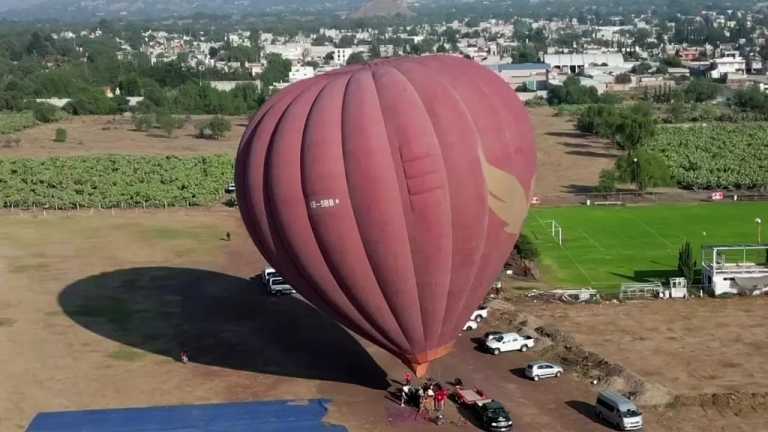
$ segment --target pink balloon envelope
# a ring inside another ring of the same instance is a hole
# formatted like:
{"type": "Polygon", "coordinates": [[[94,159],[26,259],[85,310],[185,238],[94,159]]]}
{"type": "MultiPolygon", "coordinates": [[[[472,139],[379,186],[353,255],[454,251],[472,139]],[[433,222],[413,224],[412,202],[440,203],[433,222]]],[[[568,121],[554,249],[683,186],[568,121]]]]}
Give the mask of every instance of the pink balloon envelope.
{"type": "Polygon", "coordinates": [[[304,298],[348,328],[395,355],[422,377],[430,361],[447,354],[472,312],[484,298],[515,244],[526,215],[536,166],[534,138],[527,112],[510,86],[489,69],[462,58],[440,55],[389,59],[344,68],[293,84],[271,97],[252,120],[241,141],[236,163],[236,189],[241,215],[253,241],[267,260],[291,283],[304,298]]]}

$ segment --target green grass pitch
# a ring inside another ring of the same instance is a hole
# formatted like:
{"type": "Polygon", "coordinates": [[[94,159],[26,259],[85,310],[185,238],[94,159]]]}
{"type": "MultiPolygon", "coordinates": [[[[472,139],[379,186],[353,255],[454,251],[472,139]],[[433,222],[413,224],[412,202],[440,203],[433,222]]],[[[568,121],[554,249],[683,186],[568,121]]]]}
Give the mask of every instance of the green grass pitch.
{"type": "MultiPolygon", "coordinates": [[[[679,204],[617,207],[589,207],[531,208],[524,230],[537,245],[541,253],[540,264],[543,280],[556,287],[573,288],[590,287],[604,291],[616,291],[622,282],[643,281],[657,279],[663,280],[676,275],[678,251],[685,240],[691,241],[695,259],[700,265],[702,244],[756,243],[758,234],[755,218],[768,222],[768,203],[722,203],[679,204]],[[552,237],[550,221],[554,219],[563,229],[563,247],[552,237]]],[[[759,256],[747,256],[753,262],[765,262],[765,252],[759,251],[759,256]]],[[[768,227],[763,226],[762,241],[766,240],[768,227]]]]}

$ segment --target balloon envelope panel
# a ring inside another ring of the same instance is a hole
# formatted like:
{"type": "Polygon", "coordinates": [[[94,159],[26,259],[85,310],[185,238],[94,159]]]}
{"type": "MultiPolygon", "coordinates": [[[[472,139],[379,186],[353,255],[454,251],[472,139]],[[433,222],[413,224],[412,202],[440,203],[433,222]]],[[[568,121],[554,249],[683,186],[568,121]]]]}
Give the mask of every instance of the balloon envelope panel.
{"type": "Polygon", "coordinates": [[[394,354],[420,373],[431,360],[447,353],[471,313],[483,299],[515,243],[525,217],[536,166],[532,127],[525,109],[509,86],[487,68],[451,55],[380,60],[370,64],[348,67],[288,86],[264,105],[244,133],[236,163],[236,179],[239,207],[247,229],[260,251],[310,302],[356,332],[394,354]]]}

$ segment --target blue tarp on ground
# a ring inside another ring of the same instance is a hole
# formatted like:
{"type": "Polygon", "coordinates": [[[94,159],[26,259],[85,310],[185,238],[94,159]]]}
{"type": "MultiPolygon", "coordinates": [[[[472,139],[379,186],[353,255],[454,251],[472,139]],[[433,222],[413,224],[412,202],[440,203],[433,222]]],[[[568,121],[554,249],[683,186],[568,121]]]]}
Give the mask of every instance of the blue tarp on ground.
{"type": "Polygon", "coordinates": [[[174,406],[39,413],[33,420],[26,432],[262,432],[285,431],[308,432],[347,432],[343,426],[326,424],[322,420],[326,414],[328,400],[312,400],[308,401],[276,401],[174,406]]]}

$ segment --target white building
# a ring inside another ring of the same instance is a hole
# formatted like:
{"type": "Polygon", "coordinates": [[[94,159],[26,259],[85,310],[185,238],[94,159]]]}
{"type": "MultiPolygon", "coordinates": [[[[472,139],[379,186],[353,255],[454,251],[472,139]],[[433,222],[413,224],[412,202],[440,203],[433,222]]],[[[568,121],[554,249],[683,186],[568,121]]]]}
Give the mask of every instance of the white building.
{"type": "Polygon", "coordinates": [[[729,246],[708,246],[702,247],[702,282],[705,289],[712,295],[732,294],[753,295],[768,292],[768,264],[764,263],[768,245],[733,245],[729,246]]]}
{"type": "Polygon", "coordinates": [[[336,48],[334,51],[334,58],[333,63],[337,65],[344,65],[349,57],[353,52],[351,48],[336,48]]]}
{"type": "Polygon", "coordinates": [[[546,54],[543,61],[548,64],[555,70],[561,73],[577,73],[584,70],[587,66],[592,65],[618,67],[624,67],[624,59],[622,54],[618,53],[593,53],[589,54],[546,54]]]}
{"type": "Polygon", "coordinates": [[[315,77],[315,71],[313,67],[309,66],[292,66],[291,70],[289,73],[289,82],[291,83],[305,79],[315,77]]]}
{"type": "Polygon", "coordinates": [[[746,73],[746,60],[740,57],[732,58],[731,56],[715,59],[713,63],[716,67],[711,73],[712,78],[716,79],[726,74],[731,75],[738,75],[746,73]]]}

